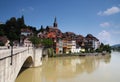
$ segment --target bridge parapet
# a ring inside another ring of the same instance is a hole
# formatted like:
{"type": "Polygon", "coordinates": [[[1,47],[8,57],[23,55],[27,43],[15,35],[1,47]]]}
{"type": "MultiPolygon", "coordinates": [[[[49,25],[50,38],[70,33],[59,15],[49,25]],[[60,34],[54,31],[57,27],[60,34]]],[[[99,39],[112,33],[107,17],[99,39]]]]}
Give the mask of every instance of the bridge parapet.
{"type": "Polygon", "coordinates": [[[11,51],[10,49],[4,50],[0,50],[0,82],[15,82],[15,80],[21,68],[21,67],[25,66],[26,67],[34,67],[41,66],[42,64],[41,58],[42,56],[42,49],[40,48],[34,50],[32,47],[27,48],[29,47],[19,47],[21,48],[17,48],[13,50],[13,56],[12,65],[10,65],[11,59],[11,51]]]}
{"type": "MultiPolygon", "coordinates": [[[[0,59],[2,59],[3,58],[11,55],[11,49],[3,49],[5,50],[0,50],[0,59]]],[[[23,51],[29,49],[26,47],[18,47],[13,49],[13,54],[15,54],[23,51]]]]}

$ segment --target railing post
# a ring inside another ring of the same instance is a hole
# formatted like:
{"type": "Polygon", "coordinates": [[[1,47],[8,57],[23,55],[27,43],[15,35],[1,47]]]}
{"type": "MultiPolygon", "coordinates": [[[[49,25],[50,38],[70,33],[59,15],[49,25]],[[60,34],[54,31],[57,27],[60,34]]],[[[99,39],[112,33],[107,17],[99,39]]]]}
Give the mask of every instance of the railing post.
{"type": "Polygon", "coordinates": [[[10,44],[11,48],[11,61],[10,65],[12,65],[13,59],[13,41],[11,40],[9,44],[10,44]]]}
{"type": "Polygon", "coordinates": [[[11,61],[10,65],[12,65],[13,59],[13,46],[11,46],[11,61]]]}
{"type": "Polygon", "coordinates": [[[29,52],[29,45],[28,47],[28,54],[29,52]]]}

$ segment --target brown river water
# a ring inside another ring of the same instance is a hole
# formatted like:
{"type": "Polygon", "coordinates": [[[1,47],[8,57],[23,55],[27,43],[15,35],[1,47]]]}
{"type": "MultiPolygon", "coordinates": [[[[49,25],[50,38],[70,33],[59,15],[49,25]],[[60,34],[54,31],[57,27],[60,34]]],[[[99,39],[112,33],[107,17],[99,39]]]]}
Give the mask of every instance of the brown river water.
{"type": "Polygon", "coordinates": [[[16,82],[120,82],[120,53],[118,52],[113,52],[112,51],[111,56],[106,56],[102,57],[96,56],[78,57],[77,56],[67,57],[48,58],[44,58],[43,61],[43,65],[39,67],[35,68],[29,68],[24,71],[17,77],[16,82]]]}

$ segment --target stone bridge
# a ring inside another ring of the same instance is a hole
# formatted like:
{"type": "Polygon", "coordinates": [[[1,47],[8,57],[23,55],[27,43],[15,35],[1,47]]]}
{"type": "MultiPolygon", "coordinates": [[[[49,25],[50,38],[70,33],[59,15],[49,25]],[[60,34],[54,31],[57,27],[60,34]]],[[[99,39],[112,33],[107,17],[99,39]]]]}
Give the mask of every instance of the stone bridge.
{"type": "Polygon", "coordinates": [[[14,48],[13,51],[13,56],[11,56],[11,49],[8,49],[0,50],[0,82],[15,82],[16,78],[18,75],[22,67],[37,67],[42,65],[42,59],[41,61],[42,55],[42,48],[39,48],[35,49],[31,47],[27,48],[29,47],[21,47],[17,48],[14,48]]]}

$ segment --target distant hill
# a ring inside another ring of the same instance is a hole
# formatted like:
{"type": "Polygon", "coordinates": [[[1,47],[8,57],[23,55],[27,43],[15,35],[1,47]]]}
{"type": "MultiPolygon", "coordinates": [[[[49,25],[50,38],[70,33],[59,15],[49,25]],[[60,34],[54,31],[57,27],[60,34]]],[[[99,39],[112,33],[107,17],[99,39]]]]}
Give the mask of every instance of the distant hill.
{"type": "Polygon", "coordinates": [[[116,48],[120,47],[120,44],[116,44],[110,47],[115,48],[116,48]]]}
{"type": "Polygon", "coordinates": [[[111,50],[120,51],[120,44],[117,44],[110,47],[113,49],[111,50]]]}

